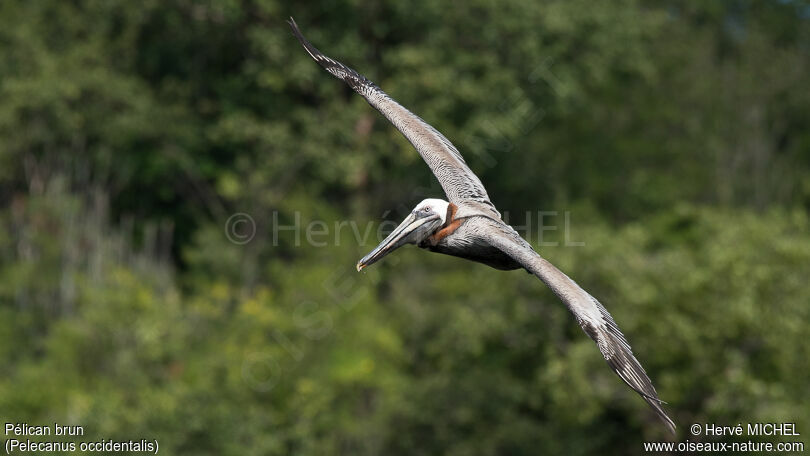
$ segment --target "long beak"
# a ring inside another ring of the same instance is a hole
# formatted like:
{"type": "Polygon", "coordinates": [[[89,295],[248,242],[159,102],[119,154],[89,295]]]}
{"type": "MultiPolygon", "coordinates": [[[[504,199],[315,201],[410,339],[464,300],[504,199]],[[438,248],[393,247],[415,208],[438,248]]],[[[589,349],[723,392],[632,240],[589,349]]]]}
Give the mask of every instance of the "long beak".
{"type": "Polygon", "coordinates": [[[356,266],[358,272],[367,266],[376,262],[391,252],[407,243],[409,235],[425,223],[434,219],[436,217],[428,217],[418,218],[412,213],[398,226],[373,250],[359,261],[356,266]]]}

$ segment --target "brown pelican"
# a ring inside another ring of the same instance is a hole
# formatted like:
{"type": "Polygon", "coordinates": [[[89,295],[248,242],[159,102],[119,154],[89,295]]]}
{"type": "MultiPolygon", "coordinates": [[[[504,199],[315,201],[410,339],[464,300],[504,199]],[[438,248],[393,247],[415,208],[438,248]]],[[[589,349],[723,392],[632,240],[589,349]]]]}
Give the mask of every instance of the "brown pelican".
{"type": "Polygon", "coordinates": [[[363,97],[398,129],[418,151],[440,183],[449,201],[438,199],[427,199],[419,203],[400,225],[373,250],[356,264],[358,271],[374,263],[403,245],[414,244],[421,248],[482,263],[501,270],[524,269],[544,282],[564,303],[587,335],[594,340],[608,364],[619,377],[646,401],[674,435],[675,425],[663,409],[657,393],[648,376],[633,354],[630,346],[606,308],[565,274],[539,255],[512,227],[504,223],[481,182],[467,165],[459,152],[447,138],[419,117],[408,110],[390,97],[376,85],[351,68],[324,55],[305,39],[291,17],[289,23],[294,34],[311,57],[331,74],[342,80],[363,97]]]}

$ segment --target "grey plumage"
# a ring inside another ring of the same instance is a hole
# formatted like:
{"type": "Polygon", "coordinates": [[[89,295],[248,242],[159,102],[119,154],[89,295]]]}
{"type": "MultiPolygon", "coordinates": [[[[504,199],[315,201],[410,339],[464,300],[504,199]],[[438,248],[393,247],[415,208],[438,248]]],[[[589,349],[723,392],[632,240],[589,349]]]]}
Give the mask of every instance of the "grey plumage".
{"type": "Polygon", "coordinates": [[[358,270],[378,260],[405,243],[413,243],[422,248],[482,263],[501,270],[524,269],[538,277],[563,301],[587,335],[594,340],[608,364],[620,378],[643,398],[673,433],[676,427],[661,406],[662,402],[645,371],[634,356],[629,344],[605,307],[565,274],[539,255],[514,229],[504,223],[481,182],[468,166],[459,152],[448,139],[427,123],[391,98],[376,85],[354,70],[324,55],[303,37],[294,20],[290,18],[289,23],[294,34],[312,58],[330,73],[345,82],[393,124],[414,146],[439,181],[451,204],[437,200],[423,200],[389,238],[358,263],[358,270]]]}

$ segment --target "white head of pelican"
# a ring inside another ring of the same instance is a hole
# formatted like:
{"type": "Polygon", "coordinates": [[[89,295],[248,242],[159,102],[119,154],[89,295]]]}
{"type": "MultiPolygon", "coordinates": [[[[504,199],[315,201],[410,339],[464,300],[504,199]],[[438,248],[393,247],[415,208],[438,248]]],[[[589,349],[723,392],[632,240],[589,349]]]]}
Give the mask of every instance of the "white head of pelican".
{"type": "Polygon", "coordinates": [[[358,271],[374,263],[401,246],[408,244],[422,244],[443,226],[447,220],[450,203],[440,199],[425,199],[417,205],[405,219],[373,250],[359,261],[356,266],[358,271]]]}

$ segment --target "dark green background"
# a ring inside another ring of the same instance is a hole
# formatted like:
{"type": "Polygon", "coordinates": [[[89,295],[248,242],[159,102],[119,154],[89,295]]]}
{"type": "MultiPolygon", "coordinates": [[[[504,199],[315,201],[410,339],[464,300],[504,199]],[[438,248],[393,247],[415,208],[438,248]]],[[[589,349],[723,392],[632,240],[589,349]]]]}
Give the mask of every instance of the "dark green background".
{"type": "Polygon", "coordinates": [[[363,100],[312,62],[283,22],[292,15],[315,46],[363,73],[454,141],[511,224],[524,225],[531,210],[533,244],[606,305],[627,336],[679,427],[678,440],[732,441],[689,436],[689,425],[794,421],[803,437],[763,439],[774,442],[810,436],[810,217],[810,4],[802,1],[527,1],[414,2],[332,1],[317,2],[148,0],[0,1],[0,422],[83,424],[88,439],[158,439],[162,454],[215,455],[362,455],[639,454],[644,440],[666,439],[666,431],[640,398],[616,377],[561,303],[535,278],[407,248],[358,275],[353,264],[374,246],[380,221],[398,222],[421,198],[444,196],[428,169],[405,139],[363,100]],[[297,222],[302,230],[317,220],[323,247],[275,228],[297,222]],[[559,245],[540,246],[536,211],[548,211],[543,241],[559,245]],[[256,226],[232,224],[236,213],[248,214],[256,226]],[[373,228],[366,241],[354,235],[350,227],[373,228]],[[565,230],[584,246],[565,245],[565,230]]]}

